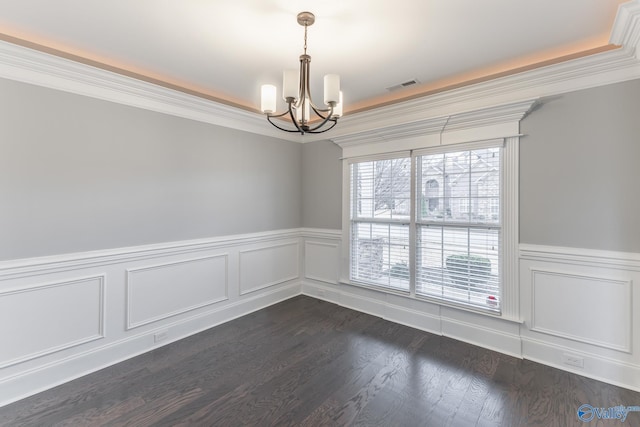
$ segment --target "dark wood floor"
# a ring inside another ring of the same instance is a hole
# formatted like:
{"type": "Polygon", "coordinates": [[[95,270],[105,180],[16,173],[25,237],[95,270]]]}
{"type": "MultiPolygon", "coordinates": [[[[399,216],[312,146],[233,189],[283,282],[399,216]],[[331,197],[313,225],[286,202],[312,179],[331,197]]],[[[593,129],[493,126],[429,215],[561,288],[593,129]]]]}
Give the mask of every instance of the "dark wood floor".
{"type": "Polygon", "coordinates": [[[624,424],[617,420],[583,422],[577,419],[577,408],[585,402],[601,408],[622,405],[640,405],[640,394],[528,361],[515,358],[403,326],[307,297],[297,297],[84,377],[0,409],[0,426],[95,426],[110,425],[149,426],[345,426],[545,426],[640,426],[640,413],[630,413],[624,424]]]}

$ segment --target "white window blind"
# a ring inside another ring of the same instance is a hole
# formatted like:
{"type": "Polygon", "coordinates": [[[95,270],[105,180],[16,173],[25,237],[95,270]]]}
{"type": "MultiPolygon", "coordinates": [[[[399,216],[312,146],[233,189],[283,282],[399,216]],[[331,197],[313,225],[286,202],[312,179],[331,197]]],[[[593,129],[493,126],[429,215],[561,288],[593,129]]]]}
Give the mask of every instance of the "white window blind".
{"type": "Polygon", "coordinates": [[[433,297],[497,311],[500,307],[501,218],[500,213],[501,175],[501,147],[495,147],[418,156],[416,160],[416,247],[415,256],[416,266],[415,289],[416,295],[433,297]]]}
{"type": "Polygon", "coordinates": [[[411,253],[409,244],[411,201],[411,158],[385,159],[352,163],[350,167],[351,195],[351,281],[409,292],[410,286],[409,264],[411,253]]]}
{"type": "Polygon", "coordinates": [[[463,149],[451,147],[447,151],[438,146],[438,151],[422,151],[417,155],[398,158],[354,161],[350,165],[350,279],[353,283],[381,287],[406,292],[411,295],[498,312],[501,310],[502,217],[502,141],[492,143],[472,144],[463,149]]]}

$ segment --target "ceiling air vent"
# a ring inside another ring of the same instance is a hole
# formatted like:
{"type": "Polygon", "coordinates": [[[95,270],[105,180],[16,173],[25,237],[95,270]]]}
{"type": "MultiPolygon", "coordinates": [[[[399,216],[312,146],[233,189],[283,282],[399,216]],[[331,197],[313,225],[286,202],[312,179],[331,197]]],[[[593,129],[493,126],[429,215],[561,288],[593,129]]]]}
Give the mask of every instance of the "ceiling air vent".
{"type": "Polygon", "coordinates": [[[416,79],[412,79],[396,85],[392,86],[386,88],[387,91],[394,91],[408,87],[419,83],[420,82],[416,79]]]}

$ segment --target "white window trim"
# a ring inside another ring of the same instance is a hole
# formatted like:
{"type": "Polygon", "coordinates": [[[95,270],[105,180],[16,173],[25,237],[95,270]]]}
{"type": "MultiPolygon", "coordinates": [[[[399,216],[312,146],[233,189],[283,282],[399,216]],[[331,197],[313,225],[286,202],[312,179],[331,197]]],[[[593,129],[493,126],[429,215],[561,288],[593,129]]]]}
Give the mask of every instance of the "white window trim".
{"type": "MultiPolygon", "coordinates": [[[[440,147],[448,152],[453,144],[460,144],[461,149],[494,143],[497,138],[504,141],[502,160],[503,164],[501,202],[503,209],[502,227],[503,239],[501,281],[501,310],[500,314],[441,300],[433,300],[421,296],[419,299],[426,299],[438,305],[457,308],[521,323],[518,264],[519,200],[518,196],[519,178],[519,122],[536,104],[536,99],[453,115],[444,119],[440,117],[422,121],[424,133],[413,131],[409,137],[402,131],[402,127],[397,127],[397,139],[392,138],[394,132],[387,130],[384,143],[374,136],[380,133],[380,129],[349,136],[342,136],[333,140],[343,148],[342,237],[340,283],[350,285],[350,244],[351,240],[350,213],[350,159],[357,157],[358,162],[388,156],[396,157],[400,150],[415,150],[413,156],[423,151],[432,152],[440,147]],[[368,132],[374,141],[369,144],[365,141],[368,132]],[[442,124],[439,129],[434,124],[442,124]]],[[[419,298],[411,293],[402,295],[408,298],[419,298]]],[[[375,288],[386,293],[396,293],[390,290],[375,288]]]]}

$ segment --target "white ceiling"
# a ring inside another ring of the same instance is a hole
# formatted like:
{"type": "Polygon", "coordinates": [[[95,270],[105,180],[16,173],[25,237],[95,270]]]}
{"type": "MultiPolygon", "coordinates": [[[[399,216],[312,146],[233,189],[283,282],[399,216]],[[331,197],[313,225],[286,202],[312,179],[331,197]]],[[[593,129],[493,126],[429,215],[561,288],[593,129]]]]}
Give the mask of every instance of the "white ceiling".
{"type": "Polygon", "coordinates": [[[309,28],[308,52],[311,56],[312,94],[321,99],[322,75],[331,72],[341,74],[346,112],[372,107],[382,103],[497,74],[574,54],[581,55],[607,46],[618,6],[625,0],[348,0],[102,0],[0,0],[0,38],[78,59],[154,79],[249,109],[259,109],[259,86],[264,83],[276,84],[280,89],[282,68],[298,68],[298,56],[302,53],[304,29],[296,23],[297,12],[308,10],[316,14],[316,23],[309,28]],[[416,78],[420,85],[394,92],[385,88],[416,78]]]}

